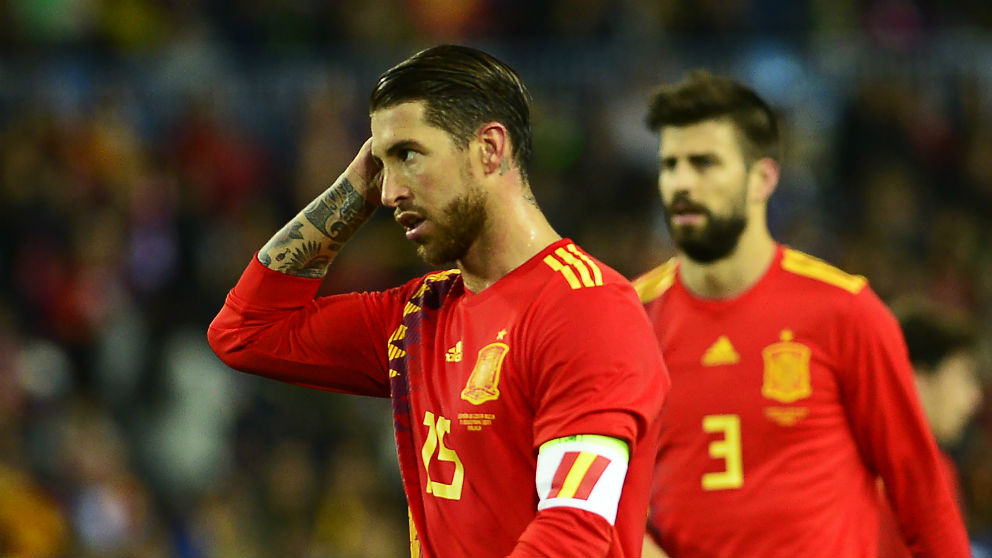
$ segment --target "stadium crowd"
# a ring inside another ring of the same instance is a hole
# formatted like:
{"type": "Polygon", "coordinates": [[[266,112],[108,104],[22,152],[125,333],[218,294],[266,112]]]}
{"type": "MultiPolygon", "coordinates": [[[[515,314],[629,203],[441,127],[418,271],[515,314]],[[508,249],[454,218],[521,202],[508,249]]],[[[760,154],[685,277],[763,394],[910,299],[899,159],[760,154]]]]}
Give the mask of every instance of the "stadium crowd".
{"type": "MultiPolygon", "coordinates": [[[[656,198],[656,138],[644,127],[645,99],[653,84],[700,65],[733,74],[775,102],[787,123],[784,179],[771,206],[771,228],[791,245],[868,277],[875,291],[892,306],[921,297],[972,323],[980,333],[985,401],[962,440],[949,450],[960,475],[966,521],[973,540],[992,548],[992,285],[992,92],[992,18],[981,2],[761,0],[727,2],[572,0],[374,0],[256,2],[117,0],[8,0],[0,10],[0,555],[73,556],[397,556],[407,552],[407,522],[386,402],[317,392],[234,373],[218,361],[206,344],[205,328],[256,248],[337,176],[368,135],[367,95],[378,72],[424,46],[450,41],[483,45],[517,67],[535,96],[535,160],[531,169],[536,197],[557,229],[630,278],[673,255],[656,198]]],[[[343,252],[321,292],[393,286],[425,270],[389,215],[381,211],[343,252]],[[382,253],[377,261],[348,255],[382,253]]]]}

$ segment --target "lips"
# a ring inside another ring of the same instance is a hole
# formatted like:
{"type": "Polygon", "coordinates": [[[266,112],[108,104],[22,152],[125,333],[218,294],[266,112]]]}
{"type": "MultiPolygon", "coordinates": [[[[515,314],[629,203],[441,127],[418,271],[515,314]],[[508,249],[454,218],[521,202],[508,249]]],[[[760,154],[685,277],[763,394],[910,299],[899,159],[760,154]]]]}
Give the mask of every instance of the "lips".
{"type": "Polygon", "coordinates": [[[701,214],[705,213],[705,209],[696,204],[683,200],[675,201],[670,205],[669,210],[670,214],[674,215],[687,214],[701,214]]]}
{"type": "Polygon", "coordinates": [[[678,226],[696,226],[702,224],[705,219],[705,215],[701,213],[683,213],[672,215],[670,219],[672,224],[678,226]]]}
{"type": "Polygon", "coordinates": [[[680,226],[691,226],[701,224],[705,219],[708,212],[702,207],[685,200],[677,200],[670,205],[668,211],[670,220],[672,224],[680,226]]]}
{"type": "Polygon", "coordinates": [[[411,240],[418,236],[426,219],[421,216],[417,213],[412,211],[398,211],[393,218],[405,229],[405,236],[411,240]]]}

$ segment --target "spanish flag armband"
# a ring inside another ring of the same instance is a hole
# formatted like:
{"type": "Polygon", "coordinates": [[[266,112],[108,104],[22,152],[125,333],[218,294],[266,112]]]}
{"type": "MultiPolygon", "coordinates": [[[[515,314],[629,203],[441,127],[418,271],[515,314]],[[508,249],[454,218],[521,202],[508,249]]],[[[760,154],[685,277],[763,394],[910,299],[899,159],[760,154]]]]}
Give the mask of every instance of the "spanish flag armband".
{"type": "Polygon", "coordinates": [[[629,461],[629,449],[627,443],[615,438],[598,435],[577,435],[551,440],[541,445],[537,460],[536,483],[539,499],[538,510],[561,506],[567,506],[585,510],[599,515],[606,519],[611,525],[615,524],[618,506],[629,461]]]}

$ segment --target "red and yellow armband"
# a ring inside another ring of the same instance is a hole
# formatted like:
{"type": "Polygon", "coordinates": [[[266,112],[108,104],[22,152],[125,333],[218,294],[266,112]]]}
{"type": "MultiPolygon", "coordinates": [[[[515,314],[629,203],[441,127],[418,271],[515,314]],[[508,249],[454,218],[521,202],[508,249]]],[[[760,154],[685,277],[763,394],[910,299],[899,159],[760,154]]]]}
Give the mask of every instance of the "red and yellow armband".
{"type": "Polygon", "coordinates": [[[592,512],[606,519],[612,526],[615,522],[618,506],[629,461],[629,449],[625,442],[615,438],[597,435],[577,435],[548,441],[540,447],[537,463],[536,484],[539,497],[538,511],[563,505],[592,512]]]}

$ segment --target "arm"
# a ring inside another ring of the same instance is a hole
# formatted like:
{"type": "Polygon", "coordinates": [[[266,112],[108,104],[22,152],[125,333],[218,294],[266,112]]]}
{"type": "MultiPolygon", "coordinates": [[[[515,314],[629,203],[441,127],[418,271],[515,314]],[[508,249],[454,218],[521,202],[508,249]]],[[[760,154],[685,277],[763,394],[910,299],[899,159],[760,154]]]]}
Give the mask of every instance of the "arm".
{"type": "Polygon", "coordinates": [[[625,555],[613,531],[620,499],[629,462],[629,449],[626,443],[615,438],[595,435],[578,435],[552,440],[542,445],[538,456],[536,482],[539,497],[538,512],[518,541],[509,558],[625,555]]]}
{"type": "Polygon", "coordinates": [[[305,386],[369,395],[388,396],[388,382],[384,352],[389,326],[383,319],[401,294],[397,289],[383,293],[352,293],[315,299],[323,275],[343,244],[374,210],[377,190],[378,186],[377,168],[369,153],[371,141],[367,141],[349,167],[333,185],[291,221],[263,247],[226,298],[225,304],[208,328],[208,341],[217,355],[231,368],[305,386]]]}
{"type": "Polygon", "coordinates": [[[901,332],[895,319],[873,292],[866,289],[855,297],[851,313],[845,320],[841,335],[849,348],[844,352],[842,386],[852,428],[860,450],[868,463],[881,477],[905,541],[915,556],[968,556],[970,552],[966,531],[940,459],[940,455],[915,391],[911,366],[901,332]]]}
{"type": "Polygon", "coordinates": [[[670,383],[650,325],[632,289],[625,285],[609,284],[602,287],[571,290],[564,299],[550,301],[547,314],[533,320],[541,325],[542,333],[535,342],[536,368],[541,371],[536,388],[534,439],[542,443],[538,457],[537,488],[540,499],[537,516],[525,530],[511,556],[638,556],[642,550],[651,480],[658,442],[657,418],[670,383]],[[574,452],[585,453],[586,469],[575,469],[574,486],[594,485],[587,498],[562,498],[562,493],[554,493],[557,480],[566,485],[578,460],[574,452]],[[599,477],[589,476],[603,457],[610,462],[599,477]],[[582,447],[583,438],[613,442],[582,447]],[[624,451],[610,451],[610,445],[624,451]]]}
{"type": "Polygon", "coordinates": [[[323,193],[299,213],[262,247],[258,254],[258,260],[270,269],[294,276],[317,278],[323,277],[342,246],[363,223],[369,218],[380,203],[380,183],[379,167],[371,156],[371,139],[368,139],[343,174],[323,193]]]}

